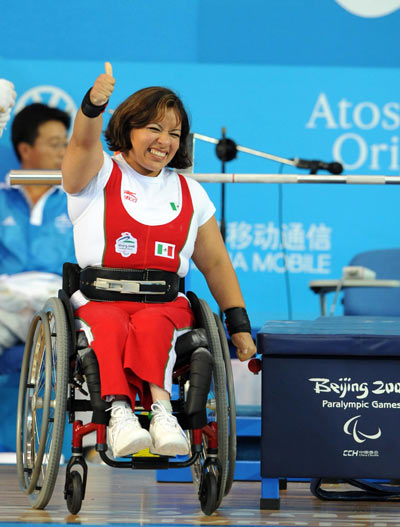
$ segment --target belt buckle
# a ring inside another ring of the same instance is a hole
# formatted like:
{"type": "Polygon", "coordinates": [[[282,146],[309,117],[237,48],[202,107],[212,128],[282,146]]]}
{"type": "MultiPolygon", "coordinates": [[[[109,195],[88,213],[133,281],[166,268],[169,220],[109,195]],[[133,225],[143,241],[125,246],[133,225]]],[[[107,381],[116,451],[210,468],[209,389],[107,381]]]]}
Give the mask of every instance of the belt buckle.
{"type": "Polygon", "coordinates": [[[92,284],[98,289],[105,290],[113,292],[118,292],[122,294],[126,294],[161,295],[165,294],[165,291],[141,291],[140,288],[141,285],[161,285],[166,286],[166,281],[144,281],[120,280],[116,280],[104,278],[97,278],[92,284]]]}

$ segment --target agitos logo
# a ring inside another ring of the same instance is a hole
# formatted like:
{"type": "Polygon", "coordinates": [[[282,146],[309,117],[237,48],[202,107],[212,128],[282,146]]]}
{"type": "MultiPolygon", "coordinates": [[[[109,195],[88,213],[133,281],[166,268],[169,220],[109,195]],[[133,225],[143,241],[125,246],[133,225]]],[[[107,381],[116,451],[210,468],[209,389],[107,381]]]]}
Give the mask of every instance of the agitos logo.
{"type": "Polygon", "coordinates": [[[400,8],[400,0],[377,0],[373,1],[359,0],[335,0],[339,5],[354,15],[367,18],[376,18],[388,15],[400,8]]]}
{"type": "Polygon", "coordinates": [[[378,430],[375,434],[369,435],[364,433],[358,430],[358,422],[361,415],[356,415],[358,416],[353,417],[346,422],[343,427],[344,432],[348,435],[351,435],[356,443],[363,443],[368,439],[375,440],[381,437],[382,433],[380,428],[378,426],[378,430]]]}

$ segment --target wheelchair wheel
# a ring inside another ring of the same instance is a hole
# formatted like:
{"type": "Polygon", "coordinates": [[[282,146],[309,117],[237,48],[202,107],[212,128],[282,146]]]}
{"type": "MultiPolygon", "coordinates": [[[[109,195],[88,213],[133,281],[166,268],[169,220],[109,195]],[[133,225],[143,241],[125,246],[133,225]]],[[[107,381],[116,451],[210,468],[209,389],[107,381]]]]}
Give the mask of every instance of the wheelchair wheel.
{"type": "MultiPolygon", "coordinates": [[[[217,498],[209,515],[218,507],[225,493],[228,481],[231,477],[229,467],[231,463],[234,469],[234,461],[230,462],[230,454],[235,454],[236,450],[232,448],[229,431],[235,428],[229,427],[230,405],[228,408],[228,400],[227,379],[224,355],[221,343],[221,338],[215,317],[207,303],[201,299],[197,299],[197,310],[201,325],[205,328],[210,348],[214,361],[212,379],[207,404],[208,422],[216,422],[218,433],[218,453],[216,459],[209,460],[207,452],[208,442],[206,434],[203,433],[203,447],[199,459],[191,466],[193,481],[199,491],[200,500],[205,485],[211,485],[210,480],[215,478],[217,485],[217,498]]],[[[229,403],[234,405],[234,398],[229,403]]],[[[207,511],[212,508],[208,504],[207,511]]],[[[222,337],[226,340],[225,333],[222,337]]],[[[236,446],[236,436],[234,442],[236,446]]]]}
{"type": "Polygon", "coordinates": [[[73,470],[68,477],[66,496],[67,507],[70,513],[76,515],[80,510],[82,505],[83,497],[83,484],[81,475],[77,470],[73,470]]]}
{"type": "Polygon", "coordinates": [[[228,409],[229,433],[228,471],[224,494],[226,496],[230,492],[233,482],[236,463],[237,447],[236,413],[236,401],[234,387],[234,381],[229,348],[224,328],[221,320],[218,315],[214,314],[216,324],[218,328],[223,355],[227,380],[228,409]]]}
{"type": "Polygon", "coordinates": [[[215,511],[217,507],[218,491],[217,485],[217,481],[214,473],[210,472],[206,472],[204,480],[202,486],[201,492],[199,497],[202,511],[207,515],[211,515],[215,511]]]}
{"type": "Polygon", "coordinates": [[[60,462],[65,423],[68,381],[70,335],[63,305],[58,298],[50,298],[42,311],[34,316],[28,333],[22,365],[18,397],[17,426],[17,442],[16,446],[18,479],[21,488],[28,496],[33,508],[43,509],[50,500],[55,484],[60,462]]]}

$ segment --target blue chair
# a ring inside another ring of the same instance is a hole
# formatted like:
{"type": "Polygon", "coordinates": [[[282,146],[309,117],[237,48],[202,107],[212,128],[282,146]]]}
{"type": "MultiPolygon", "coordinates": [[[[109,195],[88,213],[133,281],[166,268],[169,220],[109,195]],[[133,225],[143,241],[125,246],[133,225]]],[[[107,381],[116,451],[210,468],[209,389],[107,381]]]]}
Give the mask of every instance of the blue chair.
{"type": "MultiPolygon", "coordinates": [[[[2,403],[0,413],[1,422],[3,423],[0,429],[0,452],[15,452],[16,448],[16,433],[17,407],[21,367],[23,359],[25,345],[21,342],[9,348],[7,348],[0,357],[0,399],[2,403]]],[[[65,434],[62,453],[65,459],[70,456],[70,444],[72,437],[72,430],[67,428],[65,434]]]]}
{"type": "Polygon", "coordinates": [[[321,315],[334,314],[339,294],[343,293],[342,302],[344,315],[373,316],[400,316],[400,248],[367,251],[356,254],[345,269],[364,267],[374,272],[375,276],[370,278],[357,276],[353,277],[351,273],[344,274],[340,279],[312,280],[309,285],[311,290],[320,296],[321,315]],[[326,302],[326,293],[335,293],[328,313],[326,302]]]}
{"type": "Polygon", "coordinates": [[[16,439],[15,434],[18,392],[20,373],[24,348],[24,344],[19,344],[7,349],[6,349],[0,357],[0,398],[2,402],[1,415],[2,426],[0,432],[0,452],[15,452],[16,439]]]}
{"type": "MultiPolygon", "coordinates": [[[[400,287],[360,287],[354,288],[349,287],[344,289],[343,294],[343,299],[344,315],[400,316],[400,287]]],[[[396,279],[400,280],[400,248],[394,248],[392,249],[385,249],[362,252],[354,256],[348,265],[353,266],[364,266],[376,272],[376,279],[396,279]]]]}
{"type": "Polygon", "coordinates": [[[2,355],[0,355],[0,375],[15,373],[20,373],[22,361],[24,350],[24,344],[20,343],[10,348],[6,349],[2,355]]]}

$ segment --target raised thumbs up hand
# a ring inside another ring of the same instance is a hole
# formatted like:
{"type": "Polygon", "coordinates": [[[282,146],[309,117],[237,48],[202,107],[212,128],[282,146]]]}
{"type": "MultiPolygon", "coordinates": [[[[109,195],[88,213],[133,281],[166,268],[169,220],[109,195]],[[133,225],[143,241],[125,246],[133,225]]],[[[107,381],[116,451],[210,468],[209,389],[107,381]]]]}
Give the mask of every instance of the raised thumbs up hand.
{"type": "Polygon", "coordinates": [[[115,81],[114,77],[112,75],[112,66],[110,62],[105,62],[105,73],[100,74],[96,80],[90,92],[90,101],[93,105],[97,106],[101,106],[107,103],[114,89],[115,81]]]}

